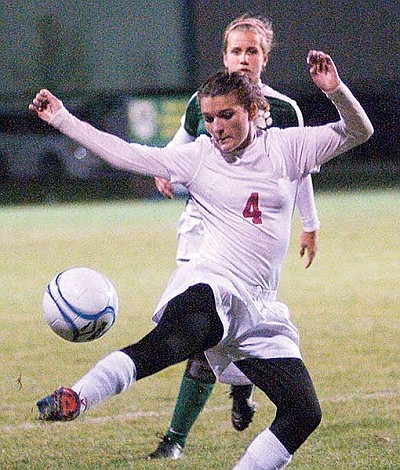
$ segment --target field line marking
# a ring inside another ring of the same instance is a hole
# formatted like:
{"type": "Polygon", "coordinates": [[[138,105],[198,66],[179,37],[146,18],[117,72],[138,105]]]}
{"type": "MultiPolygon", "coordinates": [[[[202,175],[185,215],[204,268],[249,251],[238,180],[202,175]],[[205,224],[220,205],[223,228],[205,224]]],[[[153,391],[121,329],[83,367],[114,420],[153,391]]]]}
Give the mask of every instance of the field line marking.
{"type": "MultiPolygon", "coordinates": [[[[139,411],[116,415],[99,417],[91,417],[85,416],[84,423],[91,424],[103,424],[112,421],[122,421],[144,417],[159,417],[172,414],[172,409],[164,411],[139,411]]],[[[331,397],[324,399],[320,399],[321,404],[328,403],[341,403],[350,402],[356,400],[369,400],[383,398],[394,398],[400,395],[398,392],[392,391],[383,391],[361,395],[359,394],[340,395],[331,397]]],[[[45,424],[38,420],[35,422],[27,422],[16,425],[8,425],[0,427],[0,433],[9,433],[18,430],[26,430],[39,428],[45,424]]],[[[206,414],[221,411],[230,410],[232,405],[226,406],[207,407],[201,412],[206,414]]],[[[52,425],[63,425],[66,423],[60,422],[53,422],[52,425]]]]}

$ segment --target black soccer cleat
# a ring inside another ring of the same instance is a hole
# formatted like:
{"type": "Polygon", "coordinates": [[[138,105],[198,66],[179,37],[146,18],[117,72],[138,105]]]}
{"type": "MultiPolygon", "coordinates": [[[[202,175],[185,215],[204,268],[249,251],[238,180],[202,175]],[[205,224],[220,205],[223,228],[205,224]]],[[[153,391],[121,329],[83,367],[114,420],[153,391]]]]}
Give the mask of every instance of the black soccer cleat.
{"type": "Polygon", "coordinates": [[[147,457],[148,460],[159,459],[169,459],[176,460],[181,458],[183,451],[183,447],[178,443],[173,441],[170,437],[164,436],[157,446],[156,450],[149,454],[147,457]]]}
{"type": "Polygon", "coordinates": [[[80,415],[81,400],[77,393],[70,388],[60,387],[49,395],[43,398],[37,402],[37,405],[39,413],[39,419],[49,421],[69,421],[74,419],[80,415]]]}
{"type": "Polygon", "coordinates": [[[252,399],[254,387],[251,383],[250,385],[232,385],[231,388],[230,398],[233,398],[231,417],[232,424],[234,428],[238,431],[242,431],[246,429],[250,424],[254,415],[256,406],[252,399]]]}

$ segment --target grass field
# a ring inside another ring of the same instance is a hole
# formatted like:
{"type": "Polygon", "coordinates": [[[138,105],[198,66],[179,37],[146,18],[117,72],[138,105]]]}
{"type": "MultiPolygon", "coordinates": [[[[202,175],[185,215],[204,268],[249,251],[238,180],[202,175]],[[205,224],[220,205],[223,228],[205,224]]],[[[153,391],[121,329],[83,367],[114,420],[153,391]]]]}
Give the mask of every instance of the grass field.
{"type": "MultiPolygon", "coordinates": [[[[219,384],[189,437],[184,457],[181,461],[146,462],[145,456],[153,449],[168,426],[183,368],[181,364],[138,383],[130,390],[107,401],[75,421],[67,423],[42,423],[36,419],[36,400],[60,385],[70,385],[96,361],[111,350],[132,343],[151,328],[151,314],[174,266],[176,222],[185,201],[173,202],[131,202],[3,207],[0,213],[1,301],[0,360],[0,469],[177,469],[206,470],[231,469],[255,434],[267,427],[275,410],[259,391],[254,394],[258,407],[253,424],[243,433],[236,433],[230,425],[230,405],[228,386],[219,384]],[[43,321],[41,311],[41,297],[46,284],[54,274],[71,265],[87,265],[105,272],[118,288],[121,305],[119,317],[111,331],[94,343],[74,344],[59,339],[43,321]]],[[[295,456],[290,469],[400,469],[400,269],[400,193],[393,190],[337,194],[319,193],[316,198],[322,224],[318,257],[310,269],[304,271],[304,261],[298,258],[299,223],[295,221],[292,242],[282,275],[279,297],[289,305],[294,321],[300,330],[304,358],[314,380],[324,413],[322,424],[295,456]]]]}

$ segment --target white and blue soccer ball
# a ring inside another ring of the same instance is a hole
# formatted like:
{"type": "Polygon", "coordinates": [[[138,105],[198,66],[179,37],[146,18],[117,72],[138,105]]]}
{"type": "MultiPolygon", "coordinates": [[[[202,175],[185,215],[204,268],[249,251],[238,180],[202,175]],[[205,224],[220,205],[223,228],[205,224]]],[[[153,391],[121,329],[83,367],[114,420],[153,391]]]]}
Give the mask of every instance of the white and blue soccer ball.
{"type": "Polygon", "coordinates": [[[47,286],[42,299],[42,307],[45,320],[53,331],[63,339],[73,342],[88,342],[101,337],[112,327],[117,317],[119,305],[119,301],[116,289],[108,278],[102,273],[87,267],[72,267],[56,275],[47,286]]]}

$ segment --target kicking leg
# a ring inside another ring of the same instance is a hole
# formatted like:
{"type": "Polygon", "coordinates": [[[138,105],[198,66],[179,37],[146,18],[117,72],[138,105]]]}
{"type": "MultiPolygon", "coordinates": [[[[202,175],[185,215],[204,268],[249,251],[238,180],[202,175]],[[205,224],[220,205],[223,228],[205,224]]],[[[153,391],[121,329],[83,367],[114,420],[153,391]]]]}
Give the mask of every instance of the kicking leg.
{"type": "MultiPolygon", "coordinates": [[[[80,398],[80,412],[68,419],[73,419],[86,409],[96,405],[110,396],[119,393],[128,388],[136,381],[153,374],[167,367],[187,359],[193,355],[216,345],[222,339],[223,327],[216,311],[214,298],[212,290],[208,285],[200,284],[188,288],[185,292],[171,300],[167,306],[160,322],[153,330],[138,342],[128,347],[110,354],[100,361],[81,379],[72,387],[72,392],[80,398]]],[[[65,420],[65,414],[62,408],[65,401],[55,392],[38,402],[39,414],[42,419],[65,420]]]]}

